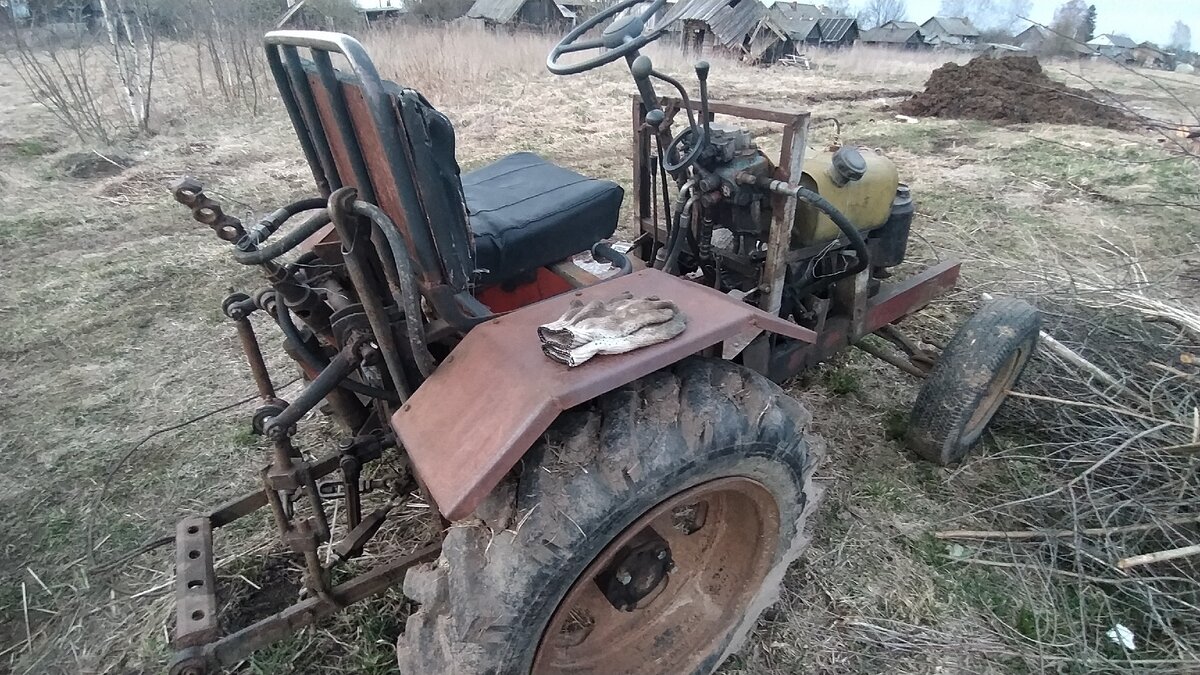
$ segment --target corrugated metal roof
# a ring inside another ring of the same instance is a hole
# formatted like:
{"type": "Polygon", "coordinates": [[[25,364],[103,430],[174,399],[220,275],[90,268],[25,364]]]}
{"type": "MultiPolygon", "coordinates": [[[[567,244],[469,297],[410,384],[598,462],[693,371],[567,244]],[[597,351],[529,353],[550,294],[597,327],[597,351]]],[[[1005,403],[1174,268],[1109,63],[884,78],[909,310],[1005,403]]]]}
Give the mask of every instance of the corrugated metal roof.
{"type": "Polygon", "coordinates": [[[933,27],[928,28],[925,33],[935,32],[956,36],[965,37],[977,37],[981,34],[971,23],[969,19],[964,17],[939,17],[935,16],[922,25],[923,29],[933,24],[933,27]]]}
{"type": "Polygon", "coordinates": [[[857,20],[852,17],[825,17],[818,20],[822,41],[827,42],[838,42],[844,39],[849,31],[853,27],[857,27],[857,20]]]}
{"type": "Polygon", "coordinates": [[[477,0],[466,14],[467,18],[483,19],[503,24],[512,20],[520,10],[527,0],[477,0]]]}

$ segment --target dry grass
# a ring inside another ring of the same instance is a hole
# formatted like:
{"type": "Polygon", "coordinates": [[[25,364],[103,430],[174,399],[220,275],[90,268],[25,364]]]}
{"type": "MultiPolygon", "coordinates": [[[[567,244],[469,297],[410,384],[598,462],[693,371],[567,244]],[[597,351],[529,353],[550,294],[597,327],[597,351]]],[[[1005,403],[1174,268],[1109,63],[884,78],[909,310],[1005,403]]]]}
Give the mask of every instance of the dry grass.
{"type": "MultiPolygon", "coordinates": [[[[198,175],[245,217],[311,191],[310,179],[279,105],[267,100],[260,118],[197,102],[186,75],[189,52],[166,50],[154,137],[120,140],[115,148],[77,148],[22,91],[11,72],[0,72],[0,337],[7,368],[0,375],[0,452],[9,470],[0,480],[5,542],[0,557],[0,673],[162,672],[171,601],[155,589],[171,578],[169,554],[149,554],[111,579],[88,567],[81,524],[112,459],[149,431],[236,399],[252,388],[217,304],[229,287],[252,288],[255,279],[229,262],[221,245],[169,201],[162,184],[184,170],[198,175]],[[77,180],[64,177],[57,163],[66,152],[124,153],[137,163],[110,179],[77,180]]],[[[1087,671],[1077,657],[1109,656],[1102,635],[1068,632],[1122,619],[1123,604],[1070,602],[1076,584],[1044,571],[1057,563],[1041,549],[1016,551],[1033,569],[965,565],[928,533],[946,527],[1058,526],[1029,512],[962,519],[963,513],[1064,483],[1064,466],[1048,466],[1046,440],[1031,429],[1045,411],[1009,419],[975,459],[956,471],[913,462],[892,437],[915,391],[912,381],[853,351],[790,385],[813,411],[831,452],[821,473],[828,488],[812,551],[788,575],[783,602],[761,621],[750,645],[724,669],[730,673],[1087,671]],[[1095,615],[1073,623],[1082,605],[1095,615]]],[[[964,286],[912,322],[923,334],[944,337],[985,291],[1037,297],[1048,289],[1047,269],[1127,269],[1130,252],[1152,283],[1137,290],[1162,302],[1193,302],[1198,287],[1185,274],[1185,260],[1200,257],[1194,210],[1137,205],[1193,190],[1200,172],[1136,133],[1045,125],[1004,128],[947,120],[894,121],[876,90],[916,88],[941,60],[885,59],[857,50],[817,57],[817,70],[764,69],[717,62],[710,85],[715,97],[804,110],[841,120],[843,138],[880,147],[898,162],[921,208],[909,254],[916,264],[955,254],[968,259],[964,286]]],[[[365,37],[384,74],[422,91],[456,123],[460,161],[468,169],[515,150],[533,150],[581,171],[629,183],[631,81],[618,65],[567,79],[543,71],[549,37],[398,28],[365,37]]],[[[117,478],[95,554],[102,560],[158,534],[180,516],[246,489],[261,451],[235,411],[150,443],[117,478]]],[[[407,608],[395,592],[254,657],[239,672],[391,672],[391,646],[407,608]]],[[[221,535],[222,581],[239,598],[279,565],[277,556],[262,556],[271,537],[261,522],[221,535]]],[[[1123,71],[1098,67],[1085,76],[1164,115],[1173,105],[1160,91],[1123,71]]],[[[688,77],[687,60],[663,47],[652,54],[662,69],[688,77]]],[[[325,438],[316,420],[302,443],[315,449],[325,438]]],[[[1142,671],[1135,654],[1104,668],[1142,671]]],[[[290,372],[278,349],[270,348],[272,369],[290,372]]],[[[833,128],[820,123],[813,132],[817,143],[830,140],[833,128]]],[[[768,146],[778,141],[766,126],[754,129],[768,146]]],[[[1181,84],[1178,90],[1197,102],[1199,92],[1181,84]]]]}

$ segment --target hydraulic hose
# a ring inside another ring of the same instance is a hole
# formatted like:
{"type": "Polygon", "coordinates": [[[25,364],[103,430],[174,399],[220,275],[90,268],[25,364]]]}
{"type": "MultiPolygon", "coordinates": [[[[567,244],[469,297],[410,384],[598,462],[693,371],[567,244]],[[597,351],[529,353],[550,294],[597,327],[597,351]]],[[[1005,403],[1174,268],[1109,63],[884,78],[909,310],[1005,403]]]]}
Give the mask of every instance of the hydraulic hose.
{"type": "Polygon", "coordinates": [[[250,265],[259,265],[279,257],[293,249],[314,234],[331,221],[329,213],[323,210],[319,213],[315,214],[275,242],[267,246],[248,251],[235,248],[233,252],[234,259],[241,264],[250,265]]]}
{"type": "Polygon", "coordinates": [[[858,229],[840,210],[819,194],[805,187],[791,185],[782,181],[751,178],[753,181],[773,192],[787,196],[792,196],[813,206],[827,215],[848,239],[856,254],[856,262],[845,270],[823,279],[829,283],[860,273],[868,267],[869,263],[868,249],[858,229]]]}
{"type": "Polygon", "coordinates": [[[698,198],[692,195],[677,213],[677,223],[675,229],[675,235],[663,266],[663,270],[670,274],[675,274],[678,258],[681,251],[683,242],[690,233],[691,219],[693,208],[698,198]]]}
{"type": "Polygon", "coordinates": [[[429,377],[436,368],[436,362],[429,350],[424,338],[424,329],[416,276],[407,244],[390,218],[377,206],[368,202],[357,200],[352,203],[351,209],[355,214],[367,218],[379,232],[383,234],[389,246],[400,279],[392,279],[389,275],[389,283],[394,300],[403,307],[409,341],[413,357],[419,370],[424,377],[429,377]]]}
{"type": "Polygon", "coordinates": [[[670,256],[672,251],[677,247],[680,235],[680,220],[684,206],[689,200],[693,187],[693,182],[689,181],[681,187],[673,208],[674,214],[673,218],[667,218],[670,225],[667,241],[664,246],[665,250],[664,261],[662,265],[655,264],[656,269],[668,270],[666,263],[670,256]]]}
{"type": "Polygon", "coordinates": [[[618,276],[630,275],[633,271],[633,266],[626,255],[618,252],[608,244],[603,242],[599,242],[592,246],[591,253],[592,257],[597,260],[602,260],[611,264],[620,270],[618,276]]]}
{"type": "Polygon", "coordinates": [[[248,230],[245,236],[236,242],[237,248],[243,251],[250,251],[256,249],[289,219],[299,213],[306,211],[325,208],[325,199],[320,197],[304,199],[288,204],[265,216],[255,225],[248,230]]]}

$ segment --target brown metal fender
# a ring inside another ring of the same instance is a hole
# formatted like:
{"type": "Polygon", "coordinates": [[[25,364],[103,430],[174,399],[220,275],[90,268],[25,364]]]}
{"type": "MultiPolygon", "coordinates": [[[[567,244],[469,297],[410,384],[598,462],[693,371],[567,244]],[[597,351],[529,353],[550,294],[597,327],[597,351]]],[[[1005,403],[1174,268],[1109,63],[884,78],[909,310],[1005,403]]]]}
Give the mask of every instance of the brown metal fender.
{"type": "Polygon", "coordinates": [[[443,515],[452,520],[466,518],[562,412],[747,331],[767,330],[810,343],[816,339],[813,332],[707,287],[650,268],[574,292],[563,294],[522,308],[474,328],[390,421],[416,472],[443,515]],[[551,360],[543,354],[535,328],[561,317],[572,301],[608,300],[627,290],[638,297],[654,296],[675,302],[688,319],[687,329],[674,339],[621,355],[599,356],[574,369],[551,360]]]}

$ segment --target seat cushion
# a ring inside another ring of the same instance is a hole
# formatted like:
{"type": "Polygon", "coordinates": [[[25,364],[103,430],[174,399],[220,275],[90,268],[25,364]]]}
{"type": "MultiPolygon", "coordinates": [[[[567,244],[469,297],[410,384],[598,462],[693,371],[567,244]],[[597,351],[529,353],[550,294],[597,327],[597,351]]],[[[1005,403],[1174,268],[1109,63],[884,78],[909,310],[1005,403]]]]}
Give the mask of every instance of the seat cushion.
{"type": "Polygon", "coordinates": [[[484,284],[500,282],[587,250],[596,242],[612,236],[615,231],[624,190],[614,182],[588,178],[525,151],[509,155],[489,165],[462,175],[461,180],[474,241],[477,282],[484,284]]]}

